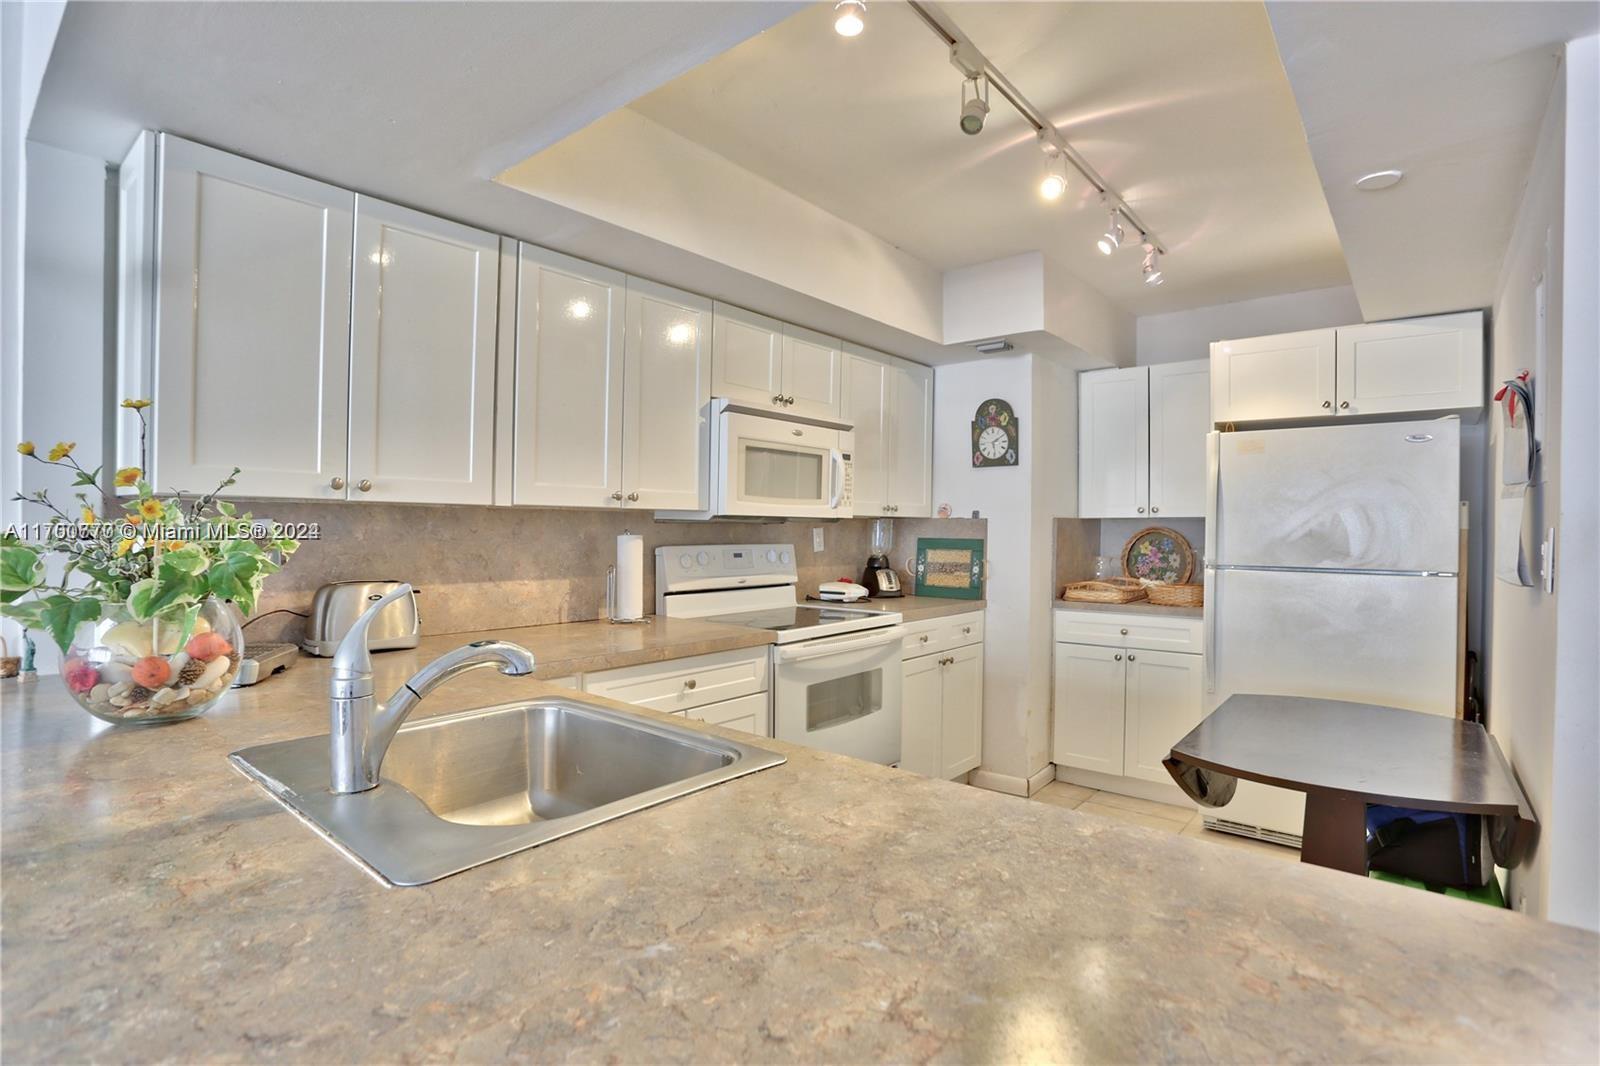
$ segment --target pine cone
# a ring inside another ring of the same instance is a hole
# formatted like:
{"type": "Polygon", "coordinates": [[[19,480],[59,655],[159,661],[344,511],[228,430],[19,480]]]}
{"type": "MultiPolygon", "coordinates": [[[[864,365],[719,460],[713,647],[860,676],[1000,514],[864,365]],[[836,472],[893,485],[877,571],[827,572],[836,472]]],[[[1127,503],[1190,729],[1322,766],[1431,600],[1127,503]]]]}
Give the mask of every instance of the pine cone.
{"type": "Polygon", "coordinates": [[[135,684],[126,695],[132,704],[147,702],[154,693],[153,690],[140,685],[135,684]]]}
{"type": "Polygon", "coordinates": [[[207,663],[196,659],[190,659],[179,672],[173,687],[179,687],[192,685],[206,669],[207,663]]]}

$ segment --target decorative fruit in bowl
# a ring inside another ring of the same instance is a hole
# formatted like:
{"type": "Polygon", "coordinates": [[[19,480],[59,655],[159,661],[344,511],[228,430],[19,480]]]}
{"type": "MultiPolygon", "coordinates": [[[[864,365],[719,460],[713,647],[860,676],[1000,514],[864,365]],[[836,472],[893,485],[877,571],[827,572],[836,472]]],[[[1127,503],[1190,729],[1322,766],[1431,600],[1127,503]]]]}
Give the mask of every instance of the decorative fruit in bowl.
{"type": "Polygon", "coordinates": [[[196,606],[145,621],[136,621],[125,604],[108,605],[101,620],[79,624],[61,671],[71,697],[92,715],[116,723],[174,722],[202,714],[226,692],[237,674],[243,647],[239,628],[231,611],[215,597],[208,597],[196,606]]]}

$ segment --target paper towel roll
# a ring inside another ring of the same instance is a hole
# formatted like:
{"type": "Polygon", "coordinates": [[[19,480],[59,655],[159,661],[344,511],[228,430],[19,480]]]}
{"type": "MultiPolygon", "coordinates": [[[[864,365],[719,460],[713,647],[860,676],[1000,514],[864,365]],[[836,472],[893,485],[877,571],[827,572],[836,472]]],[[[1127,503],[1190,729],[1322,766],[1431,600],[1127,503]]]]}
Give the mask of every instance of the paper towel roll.
{"type": "Polygon", "coordinates": [[[615,617],[620,620],[634,620],[643,616],[644,549],[642,536],[625,533],[617,537],[615,617]]]}

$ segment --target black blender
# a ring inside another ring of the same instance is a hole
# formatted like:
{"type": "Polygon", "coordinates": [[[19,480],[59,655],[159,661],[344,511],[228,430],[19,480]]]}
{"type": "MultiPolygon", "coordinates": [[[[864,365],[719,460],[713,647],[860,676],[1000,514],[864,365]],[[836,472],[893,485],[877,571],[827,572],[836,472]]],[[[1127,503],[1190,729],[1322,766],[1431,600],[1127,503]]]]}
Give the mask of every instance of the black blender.
{"type": "Polygon", "coordinates": [[[862,582],[872,598],[895,598],[903,595],[900,579],[890,560],[890,554],[893,544],[893,527],[891,518],[880,518],[874,521],[872,529],[872,553],[866,565],[862,582]]]}

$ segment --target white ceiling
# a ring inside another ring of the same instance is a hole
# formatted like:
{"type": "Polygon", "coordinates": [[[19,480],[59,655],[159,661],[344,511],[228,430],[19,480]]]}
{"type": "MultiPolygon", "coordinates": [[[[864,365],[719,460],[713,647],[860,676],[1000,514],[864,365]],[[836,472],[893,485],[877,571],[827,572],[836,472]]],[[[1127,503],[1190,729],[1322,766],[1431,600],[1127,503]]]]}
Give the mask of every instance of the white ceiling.
{"type": "Polygon", "coordinates": [[[1271,21],[1363,313],[1370,320],[1490,306],[1552,86],[1562,42],[1595,32],[1600,5],[1592,3],[1274,3],[1269,5],[1271,21]],[[1364,194],[1352,184],[1362,174],[1392,168],[1405,170],[1403,182],[1387,190],[1364,194]]]}
{"type": "Polygon", "coordinates": [[[1263,6],[1258,3],[950,3],[942,9],[1128,200],[1170,249],[1165,286],[1143,286],[1136,251],[1103,258],[1092,246],[1106,222],[1091,189],[1080,179],[1064,201],[1048,205],[1035,192],[1044,163],[1030,127],[996,95],[986,130],[971,138],[957,130],[959,78],[941,42],[902,4],[871,4],[865,33],[847,41],[831,31],[831,4],[815,5],[633,102],[632,109],[941,269],[1042,250],[1135,314],[1144,314],[1344,284],[1349,280],[1263,6]]]}

